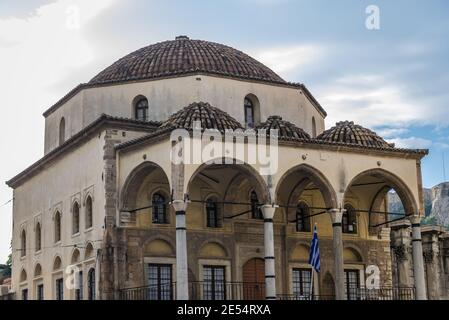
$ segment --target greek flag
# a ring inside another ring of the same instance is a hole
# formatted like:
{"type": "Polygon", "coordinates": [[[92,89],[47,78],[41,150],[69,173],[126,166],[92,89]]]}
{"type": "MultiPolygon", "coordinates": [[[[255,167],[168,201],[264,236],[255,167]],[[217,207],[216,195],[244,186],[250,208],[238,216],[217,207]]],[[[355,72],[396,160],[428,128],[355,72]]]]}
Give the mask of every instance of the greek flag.
{"type": "Polygon", "coordinates": [[[311,247],[309,257],[309,264],[313,267],[316,272],[320,272],[320,256],[318,240],[317,228],[315,224],[313,238],[311,243],[311,247]]]}

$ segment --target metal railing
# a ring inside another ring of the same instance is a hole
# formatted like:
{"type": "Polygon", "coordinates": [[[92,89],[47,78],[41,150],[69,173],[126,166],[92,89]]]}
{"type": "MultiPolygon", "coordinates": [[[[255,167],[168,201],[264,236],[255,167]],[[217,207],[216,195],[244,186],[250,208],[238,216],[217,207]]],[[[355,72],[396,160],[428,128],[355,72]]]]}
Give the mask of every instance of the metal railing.
{"type": "MultiPolygon", "coordinates": [[[[216,282],[198,281],[196,282],[189,282],[189,298],[192,300],[265,300],[265,283],[233,282],[216,282]]],[[[387,287],[383,287],[375,289],[357,288],[350,289],[347,295],[347,300],[415,300],[415,289],[412,287],[403,287],[399,288],[387,287]]],[[[119,296],[121,300],[172,300],[176,299],[176,283],[155,286],[148,286],[122,289],[119,296]]],[[[280,294],[277,296],[278,300],[296,300],[300,301],[323,300],[334,300],[336,296],[330,295],[310,295],[280,294]]]]}
{"type": "MultiPolygon", "coordinates": [[[[388,287],[381,287],[376,289],[358,288],[353,288],[346,292],[346,299],[349,300],[415,300],[415,289],[412,287],[402,287],[398,288],[388,287]]],[[[289,294],[285,295],[278,295],[278,300],[305,300],[303,301],[312,300],[334,300],[336,296],[328,295],[300,295],[289,294]]]]}

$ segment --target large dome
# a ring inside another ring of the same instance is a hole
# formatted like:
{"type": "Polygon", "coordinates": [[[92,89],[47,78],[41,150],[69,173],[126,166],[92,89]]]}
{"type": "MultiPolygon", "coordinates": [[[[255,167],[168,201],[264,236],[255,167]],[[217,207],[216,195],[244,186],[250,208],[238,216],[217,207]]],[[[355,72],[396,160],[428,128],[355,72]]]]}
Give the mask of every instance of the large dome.
{"type": "Polygon", "coordinates": [[[242,52],[233,48],[217,43],[199,40],[192,40],[185,36],[178,36],[175,40],[161,42],[142,48],[123,57],[94,77],[88,84],[101,84],[140,80],[156,78],[170,77],[179,75],[199,73],[219,75],[279,83],[286,83],[283,79],[266,66],[242,52]]]}

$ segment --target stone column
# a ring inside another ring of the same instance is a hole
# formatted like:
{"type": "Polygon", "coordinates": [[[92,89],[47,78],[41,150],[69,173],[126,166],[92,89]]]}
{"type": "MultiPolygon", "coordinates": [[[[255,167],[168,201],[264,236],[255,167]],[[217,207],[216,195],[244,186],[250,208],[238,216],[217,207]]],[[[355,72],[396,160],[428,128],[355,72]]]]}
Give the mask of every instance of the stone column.
{"type": "Polygon", "coordinates": [[[421,235],[420,216],[416,215],[411,217],[412,229],[412,253],[413,257],[414,277],[416,296],[416,300],[427,300],[425,276],[423,256],[422,242],[421,235]]]}
{"type": "Polygon", "coordinates": [[[391,230],[391,238],[392,258],[394,258],[396,268],[395,269],[395,278],[397,282],[393,284],[398,287],[402,287],[409,288],[413,286],[412,265],[412,259],[410,250],[411,246],[410,229],[410,224],[408,220],[403,220],[391,223],[390,222],[391,230]]]}
{"type": "Polygon", "coordinates": [[[186,230],[186,216],[187,202],[183,200],[174,200],[172,203],[174,209],[176,213],[176,300],[189,300],[188,279],[187,247],[186,230]]]}
{"type": "Polygon", "coordinates": [[[276,290],[275,267],[274,244],[273,217],[277,206],[268,204],[261,207],[264,217],[264,236],[265,258],[265,280],[266,300],[276,300],[276,290]]]}
{"type": "Polygon", "coordinates": [[[440,300],[442,297],[440,286],[441,282],[441,276],[442,272],[440,256],[440,241],[439,237],[444,231],[443,227],[437,226],[422,226],[423,249],[423,253],[426,270],[427,292],[429,300],[440,300]]]}
{"type": "Polygon", "coordinates": [[[342,229],[342,219],[345,209],[330,209],[329,212],[331,216],[332,221],[333,233],[333,245],[334,261],[335,283],[335,292],[337,300],[346,300],[345,287],[344,265],[343,252],[342,229]]]}

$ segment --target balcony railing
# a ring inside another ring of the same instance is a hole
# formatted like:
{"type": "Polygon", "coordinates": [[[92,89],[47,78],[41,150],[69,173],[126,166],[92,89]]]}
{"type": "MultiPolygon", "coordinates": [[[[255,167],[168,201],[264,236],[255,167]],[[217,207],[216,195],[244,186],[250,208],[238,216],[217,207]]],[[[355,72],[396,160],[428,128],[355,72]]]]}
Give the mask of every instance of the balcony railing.
{"type": "MultiPolygon", "coordinates": [[[[192,300],[261,300],[265,299],[265,283],[231,282],[214,282],[189,282],[189,298],[192,300]]],[[[383,287],[377,289],[355,288],[351,289],[347,295],[347,300],[415,300],[415,289],[402,287],[401,288],[383,287]]],[[[176,298],[176,283],[124,289],[120,291],[120,300],[172,300],[176,298]]],[[[326,295],[305,295],[281,294],[276,297],[280,300],[334,300],[336,296],[326,295]]]]}

